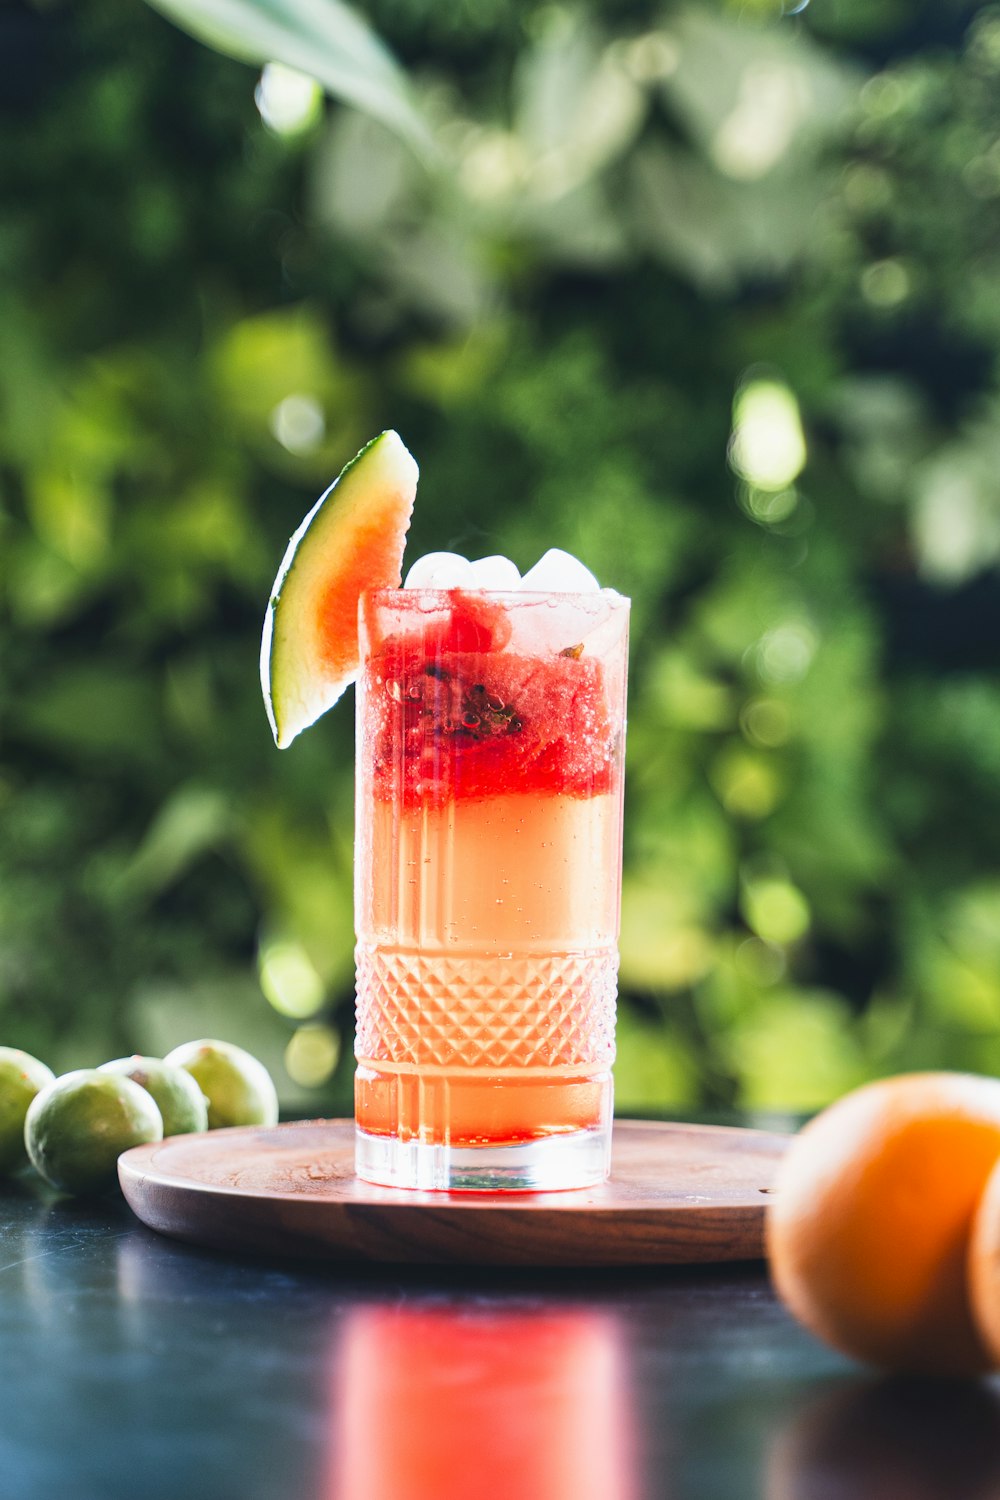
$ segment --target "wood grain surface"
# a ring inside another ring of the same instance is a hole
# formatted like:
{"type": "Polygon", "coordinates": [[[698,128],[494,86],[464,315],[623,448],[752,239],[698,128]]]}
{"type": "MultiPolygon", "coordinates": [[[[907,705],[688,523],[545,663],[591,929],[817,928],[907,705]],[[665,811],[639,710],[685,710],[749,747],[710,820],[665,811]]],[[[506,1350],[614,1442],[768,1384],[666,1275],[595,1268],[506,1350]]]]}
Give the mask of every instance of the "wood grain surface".
{"type": "Polygon", "coordinates": [[[670,1265],[754,1259],[762,1255],[766,1195],[789,1137],[738,1128],[624,1121],[614,1126],[612,1179],[598,1188],[546,1193],[423,1192],[375,1187],[354,1177],[352,1120],[322,1120],[259,1128],[239,1128],[178,1137],[127,1151],[118,1162],[124,1195],[137,1216],[153,1230],[197,1244],[230,1251],[312,1257],[333,1262],[561,1266],[670,1265]]]}

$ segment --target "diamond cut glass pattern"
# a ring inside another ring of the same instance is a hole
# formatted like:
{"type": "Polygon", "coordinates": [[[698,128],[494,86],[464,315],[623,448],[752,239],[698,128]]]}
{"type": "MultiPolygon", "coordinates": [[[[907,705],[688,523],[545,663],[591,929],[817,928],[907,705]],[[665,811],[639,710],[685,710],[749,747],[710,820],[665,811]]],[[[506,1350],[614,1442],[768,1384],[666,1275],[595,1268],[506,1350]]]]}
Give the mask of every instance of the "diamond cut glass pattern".
{"type": "Polygon", "coordinates": [[[412,953],[391,953],[359,943],[356,953],[358,988],[365,1001],[358,1006],[356,1052],[359,1059],[441,1067],[508,1068],[567,1066],[607,1069],[613,1063],[618,954],[572,954],[518,960],[423,957],[412,953]]]}

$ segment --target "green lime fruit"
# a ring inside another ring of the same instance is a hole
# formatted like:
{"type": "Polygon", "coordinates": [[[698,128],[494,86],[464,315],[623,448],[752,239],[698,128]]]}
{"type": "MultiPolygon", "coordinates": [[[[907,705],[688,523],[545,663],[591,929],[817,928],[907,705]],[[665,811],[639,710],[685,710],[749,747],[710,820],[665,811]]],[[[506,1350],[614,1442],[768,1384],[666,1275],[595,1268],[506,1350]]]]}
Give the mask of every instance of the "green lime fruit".
{"type": "Polygon", "coordinates": [[[101,1066],[97,1071],[128,1077],[151,1095],[160,1110],[165,1137],[203,1131],[208,1128],[208,1103],[192,1075],[180,1067],[170,1065],[159,1059],[136,1054],[111,1061],[101,1066]]]}
{"type": "Polygon", "coordinates": [[[163,1139],[163,1124],[159,1108],[151,1095],[128,1077],[84,1068],[65,1074],[43,1088],[30,1103],[25,1120],[24,1139],[31,1162],[49,1184],[71,1194],[98,1193],[115,1183],[118,1156],[130,1147],[163,1139]]]}
{"type": "Polygon", "coordinates": [[[204,1039],[181,1044],[165,1057],[166,1064],[183,1068],[192,1076],[207,1099],[209,1129],[242,1125],[275,1125],[278,1119],[278,1101],[273,1081],[263,1064],[243,1049],[223,1041],[204,1039]]]}
{"type": "Polygon", "coordinates": [[[5,1046],[0,1048],[0,1176],[9,1175],[28,1163],[24,1141],[24,1120],[31,1102],[39,1091],[54,1080],[55,1075],[45,1064],[22,1050],[5,1046]]]}

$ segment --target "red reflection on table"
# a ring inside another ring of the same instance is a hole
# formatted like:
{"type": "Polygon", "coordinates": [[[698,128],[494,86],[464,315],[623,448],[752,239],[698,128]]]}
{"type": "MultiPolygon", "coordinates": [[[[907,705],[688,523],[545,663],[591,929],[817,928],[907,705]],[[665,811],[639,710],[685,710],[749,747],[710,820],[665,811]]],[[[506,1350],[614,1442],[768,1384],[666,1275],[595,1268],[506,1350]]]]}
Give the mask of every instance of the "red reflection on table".
{"type": "Polygon", "coordinates": [[[327,1500],[575,1500],[635,1500],[620,1334],[612,1317],[587,1309],[532,1311],[374,1307],[352,1310],[340,1343],[336,1382],[337,1440],[327,1500]]]}

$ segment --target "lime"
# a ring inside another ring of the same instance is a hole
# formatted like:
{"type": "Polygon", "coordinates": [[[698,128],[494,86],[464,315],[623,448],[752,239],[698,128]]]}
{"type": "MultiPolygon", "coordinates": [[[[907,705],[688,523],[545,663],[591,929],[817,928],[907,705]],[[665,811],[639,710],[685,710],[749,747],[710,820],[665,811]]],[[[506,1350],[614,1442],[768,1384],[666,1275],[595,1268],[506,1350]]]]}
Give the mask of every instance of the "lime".
{"type": "Polygon", "coordinates": [[[193,1077],[208,1101],[208,1128],[242,1125],[274,1125],[278,1118],[278,1103],[274,1084],[265,1066],[243,1049],[223,1041],[204,1039],[181,1044],[167,1055],[165,1063],[185,1069],[193,1077]]]}
{"type": "Polygon", "coordinates": [[[151,1095],[127,1077],[93,1070],[76,1070],[54,1080],[38,1093],[27,1110],[24,1131],[25,1142],[32,1164],[53,1186],[74,1194],[97,1193],[115,1182],[117,1157],[129,1147],[162,1139],[163,1127],[161,1114],[151,1095]]]}
{"type": "Polygon", "coordinates": [[[54,1080],[54,1074],[47,1066],[26,1052],[10,1047],[0,1047],[0,1176],[8,1175],[27,1163],[27,1156],[24,1144],[24,1119],[31,1101],[43,1087],[54,1080]]]}
{"type": "Polygon", "coordinates": [[[136,1054],[109,1062],[101,1066],[97,1071],[127,1077],[151,1094],[162,1115],[164,1137],[202,1131],[208,1128],[208,1103],[191,1074],[179,1067],[170,1065],[159,1059],[136,1054]]]}

